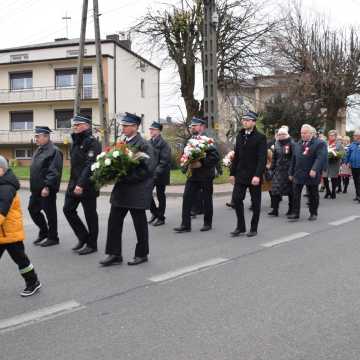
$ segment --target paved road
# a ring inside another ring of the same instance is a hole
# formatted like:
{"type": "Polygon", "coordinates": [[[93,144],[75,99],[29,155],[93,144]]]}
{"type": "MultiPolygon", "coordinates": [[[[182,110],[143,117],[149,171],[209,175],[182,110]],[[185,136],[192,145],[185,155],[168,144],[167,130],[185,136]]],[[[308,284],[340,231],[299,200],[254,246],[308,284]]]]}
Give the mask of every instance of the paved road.
{"type": "MultiPolygon", "coordinates": [[[[27,242],[27,250],[38,271],[44,286],[40,295],[27,299],[19,298],[18,293],[23,285],[14,265],[6,255],[1,261],[0,290],[0,353],[3,360],[88,359],[179,359],[292,360],[325,359],[358,360],[360,356],[359,330],[360,288],[360,240],[360,205],[353,203],[350,195],[343,195],[337,200],[322,200],[318,221],[310,223],[304,208],[302,222],[288,223],[283,216],[275,219],[263,215],[258,238],[229,238],[228,233],[234,228],[235,220],[233,211],[224,207],[225,198],[215,199],[214,231],[200,234],[201,219],[194,220],[192,233],[180,235],[172,233],[171,228],[179,224],[180,201],[174,198],[169,201],[168,222],[164,228],[151,228],[151,262],[135,268],[124,265],[104,269],[97,265],[103,254],[107,215],[109,210],[108,197],[100,197],[100,253],[84,257],[73,254],[70,249],[75,241],[65,220],[60,218],[61,245],[53,248],[38,248],[27,242]]],[[[135,242],[135,234],[128,218],[124,238],[124,258],[132,258],[135,242]]],[[[35,235],[35,228],[27,218],[26,231],[30,241],[35,235]]],[[[266,199],[263,209],[264,214],[268,211],[266,199]]],[[[64,200],[60,194],[59,204],[64,200]]],[[[23,191],[22,199],[28,195],[23,191]]]]}

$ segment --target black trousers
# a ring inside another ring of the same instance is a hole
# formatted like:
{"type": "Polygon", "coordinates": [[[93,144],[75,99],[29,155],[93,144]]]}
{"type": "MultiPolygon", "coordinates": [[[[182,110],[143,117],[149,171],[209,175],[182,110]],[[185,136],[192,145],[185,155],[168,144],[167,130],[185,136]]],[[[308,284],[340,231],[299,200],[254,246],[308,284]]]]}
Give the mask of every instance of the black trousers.
{"type": "Polygon", "coordinates": [[[135,257],[146,257],[149,253],[149,240],[148,225],[146,215],[146,211],[143,209],[131,209],[113,206],[112,205],[108,222],[108,228],[106,248],[106,254],[121,256],[122,254],[122,233],[124,220],[129,210],[132,217],[133,222],[137,238],[137,243],[135,251],[135,257]]]}
{"type": "Polygon", "coordinates": [[[341,181],[339,177],[332,177],[334,178],[330,178],[331,182],[331,188],[330,190],[330,185],[329,178],[323,178],[324,185],[326,190],[326,195],[331,194],[334,196],[336,192],[336,190],[339,185],[339,182],[341,185],[341,181]]]}
{"type": "MultiPolygon", "coordinates": [[[[306,185],[309,197],[308,196],[309,206],[309,210],[311,215],[317,215],[318,213],[319,201],[319,194],[318,185],[306,185]]],[[[300,216],[301,201],[301,195],[304,184],[294,184],[293,187],[293,195],[294,199],[293,204],[293,214],[300,216]]]]}
{"type": "Polygon", "coordinates": [[[166,188],[166,185],[162,185],[158,184],[160,185],[155,185],[154,188],[156,188],[157,199],[158,201],[158,206],[157,206],[153,197],[150,209],[151,213],[159,219],[161,220],[165,220],[166,200],[166,196],[165,192],[166,188]]]}
{"type": "MultiPolygon", "coordinates": [[[[282,195],[271,195],[272,197],[272,207],[274,210],[278,210],[279,209],[279,205],[282,199],[282,195]]],[[[293,195],[291,194],[290,194],[286,196],[288,196],[288,212],[291,213],[292,213],[293,203],[293,195]]]]}
{"type": "Polygon", "coordinates": [[[360,168],[352,168],[352,173],[355,189],[357,198],[358,197],[360,197],[360,168]]]}
{"type": "Polygon", "coordinates": [[[75,234],[80,242],[86,243],[91,248],[97,249],[97,242],[99,230],[98,220],[97,205],[97,197],[95,193],[77,197],[68,193],[66,193],[64,206],[63,209],[64,214],[68,221],[75,234]],[[82,204],[87,225],[87,229],[84,224],[78,215],[77,210],[80,203],[82,204]]]}
{"type": "Polygon", "coordinates": [[[235,205],[235,209],[237,218],[237,224],[236,228],[243,232],[246,232],[246,227],[244,213],[244,204],[243,202],[245,198],[247,188],[249,188],[251,198],[252,210],[253,213],[251,221],[251,231],[257,231],[260,216],[261,202],[261,185],[256,186],[245,184],[235,183],[233,194],[233,200],[235,205]]]}
{"type": "Polygon", "coordinates": [[[186,181],[183,197],[182,212],[182,226],[187,228],[191,228],[191,210],[195,202],[199,200],[197,196],[200,191],[202,191],[202,197],[204,204],[204,224],[212,226],[213,210],[213,179],[208,181],[186,181]]]}
{"type": "Polygon", "coordinates": [[[51,194],[47,197],[42,197],[39,195],[31,194],[28,207],[28,210],[33,221],[39,228],[39,236],[57,240],[58,238],[57,208],[56,201],[56,194],[49,193],[51,194]],[[46,219],[43,213],[44,212],[46,216],[46,219]]]}
{"type": "Polygon", "coordinates": [[[27,284],[34,284],[38,279],[37,275],[29,259],[26,254],[23,242],[19,241],[14,243],[4,244],[0,244],[0,259],[5,251],[7,251],[11,258],[17,265],[20,273],[24,279],[27,284]]]}

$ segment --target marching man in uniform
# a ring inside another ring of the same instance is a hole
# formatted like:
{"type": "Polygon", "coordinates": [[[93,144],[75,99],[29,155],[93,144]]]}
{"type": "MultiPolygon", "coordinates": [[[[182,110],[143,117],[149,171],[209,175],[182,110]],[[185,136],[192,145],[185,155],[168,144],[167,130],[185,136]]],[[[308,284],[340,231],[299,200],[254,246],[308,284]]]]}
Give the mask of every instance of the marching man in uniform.
{"type": "Polygon", "coordinates": [[[52,143],[50,139],[51,130],[46,126],[37,126],[35,129],[35,140],[38,147],[33,156],[30,171],[30,188],[31,194],[28,209],[32,219],[39,229],[39,233],[37,238],[34,242],[35,245],[39,245],[46,247],[59,244],[57,214],[56,195],[59,190],[61,180],[63,164],[63,156],[59,148],[52,143]],[[45,217],[42,212],[47,216],[45,217]]]}
{"type": "Polygon", "coordinates": [[[141,152],[147,154],[146,158],[141,160],[139,165],[117,181],[113,189],[110,200],[111,205],[111,209],[108,221],[108,228],[106,248],[107,257],[99,263],[103,266],[108,266],[121,264],[123,260],[122,255],[122,233],[124,220],[128,212],[130,212],[134,225],[137,238],[137,243],[133,260],[128,262],[128,265],[138,265],[148,261],[149,247],[149,240],[148,225],[146,215],[146,209],[150,209],[150,206],[152,198],[153,180],[155,164],[152,146],[145,140],[141,136],[138,130],[141,123],[141,118],[135,114],[127,113],[121,121],[122,129],[122,137],[125,143],[135,148],[141,152]]]}
{"type": "Polygon", "coordinates": [[[77,251],[79,255],[86,255],[97,251],[97,241],[99,229],[98,223],[97,204],[97,198],[99,194],[91,180],[91,166],[96,160],[97,155],[101,152],[101,147],[97,139],[92,135],[91,124],[91,119],[81,115],[77,115],[72,119],[73,127],[73,131],[72,138],[73,142],[70,153],[71,159],[71,169],[69,182],[65,197],[65,202],[63,211],[70,225],[78,239],[78,243],[72,250],[77,251]],[[87,228],[78,215],[77,210],[80,202],[83,208],[87,225],[87,228]]]}

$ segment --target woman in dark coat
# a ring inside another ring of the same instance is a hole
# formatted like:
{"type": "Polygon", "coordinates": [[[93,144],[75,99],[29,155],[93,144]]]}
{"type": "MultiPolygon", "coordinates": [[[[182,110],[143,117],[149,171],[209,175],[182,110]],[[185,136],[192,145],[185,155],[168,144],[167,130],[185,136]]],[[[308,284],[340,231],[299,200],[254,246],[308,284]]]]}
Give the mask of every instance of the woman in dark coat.
{"type": "Polygon", "coordinates": [[[281,127],[278,132],[277,136],[277,140],[274,146],[273,156],[271,169],[270,171],[272,175],[272,185],[271,189],[273,210],[267,215],[274,216],[278,216],[279,204],[283,196],[288,196],[289,200],[289,205],[287,215],[291,214],[292,208],[292,184],[289,178],[289,172],[294,146],[294,142],[289,136],[287,128],[281,127]]]}

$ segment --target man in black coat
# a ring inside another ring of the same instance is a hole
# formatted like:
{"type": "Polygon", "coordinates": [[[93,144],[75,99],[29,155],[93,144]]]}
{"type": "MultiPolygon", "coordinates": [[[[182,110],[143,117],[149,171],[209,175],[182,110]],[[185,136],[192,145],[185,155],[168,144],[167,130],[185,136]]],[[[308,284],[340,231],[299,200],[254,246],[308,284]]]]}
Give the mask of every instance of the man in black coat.
{"type": "Polygon", "coordinates": [[[33,156],[30,171],[30,188],[31,194],[28,209],[31,217],[34,222],[39,228],[39,233],[37,238],[34,242],[35,245],[40,245],[43,247],[53,246],[59,243],[58,232],[56,196],[59,191],[62,173],[63,163],[63,156],[60,150],[51,142],[50,137],[51,130],[46,126],[36,126],[35,131],[35,141],[38,147],[33,156]],[[47,217],[44,216],[43,211],[47,217]]]}
{"type": "Polygon", "coordinates": [[[250,231],[246,234],[249,238],[257,235],[258,224],[260,215],[261,203],[261,179],[265,170],[267,155],[267,144],[265,135],[257,131],[256,126],[257,114],[249,110],[243,117],[242,122],[243,128],[239,133],[236,139],[234,158],[230,170],[230,182],[234,184],[233,197],[237,219],[237,224],[236,229],[229,234],[234,237],[245,234],[246,228],[244,213],[244,206],[243,201],[245,197],[247,188],[249,188],[253,213],[252,218],[250,231]]]}
{"type": "Polygon", "coordinates": [[[166,186],[170,184],[171,149],[167,142],[161,137],[162,125],[158,122],[153,122],[149,129],[151,138],[150,142],[154,150],[156,161],[155,159],[156,166],[154,174],[154,185],[155,185],[158,202],[158,206],[157,207],[153,197],[150,209],[152,216],[149,223],[153,223],[154,226],[159,226],[165,224],[166,197],[165,192],[166,186]]]}
{"type": "Polygon", "coordinates": [[[103,266],[107,266],[121,264],[123,260],[122,255],[122,233],[124,220],[128,212],[131,214],[133,221],[137,238],[137,243],[133,260],[128,262],[128,265],[138,265],[148,261],[149,247],[149,242],[148,225],[146,215],[146,209],[150,208],[154,180],[154,173],[155,165],[153,149],[149,142],[143,139],[137,131],[141,123],[141,118],[135,114],[127,113],[121,121],[122,129],[122,137],[124,142],[139,151],[144,153],[148,156],[140,160],[140,164],[128,174],[120,179],[114,186],[110,199],[111,209],[108,221],[108,228],[106,248],[107,257],[99,263],[103,266]]]}
{"type": "Polygon", "coordinates": [[[289,170],[289,178],[293,183],[293,213],[287,217],[292,221],[298,221],[300,214],[301,198],[301,194],[304,184],[307,188],[309,196],[309,208],[310,214],[309,221],[317,220],[319,201],[319,193],[318,188],[320,181],[322,172],[326,166],[327,158],[327,146],[325,142],[319,139],[314,136],[314,130],[312,126],[306,124],[301,127],[301,140],[295,146],[291,166],[289,170]]]}
{"type": "MultiPolygon", "coordinates": [[[[215,177],[215,169],[220,158],[219,154],[215,146],[209,148],[206,154],[206,157],[189,165],[191,168],[191,176],[187,179],[183,196],[182,215],[182,224],[178,227],[174,228],[174,231],[178,233],[191,232],[191,210],[194,203],[199,200],[197,196],[201,190],[204,204],[204,223],[200,231],[208,231],[212,229],[213,207],[213,181],[215,177]]],[[[194,139],[201,134],[204,128],[205,120],[193,117],[191,124],[191,130],[194,139]]]]}
{"type": "Polygon", "coordinates": [[[91,119],[81,115],[76,115],[72,120],[73,127],[72,140],[73,141],[70,152],[71,162],[71,168],[70,177],[65,197],[65,201],[63,211],[70,225],[78,239],[78,244],[71,250],[77,251],[79,255],[86,255],[97,251],[97,241],[99,229],[98,223],[97,202],[98,193],[91,181],[91,166],[96,160],[97,156],[101,151],[101,146],[97,139],[92,135],[91,124],[91,119]],[[87,225],[86,227],[78,215],[77,210],[80,202],[83,208],[87,225]]]}

